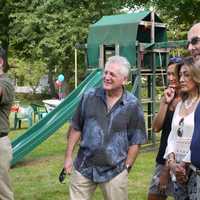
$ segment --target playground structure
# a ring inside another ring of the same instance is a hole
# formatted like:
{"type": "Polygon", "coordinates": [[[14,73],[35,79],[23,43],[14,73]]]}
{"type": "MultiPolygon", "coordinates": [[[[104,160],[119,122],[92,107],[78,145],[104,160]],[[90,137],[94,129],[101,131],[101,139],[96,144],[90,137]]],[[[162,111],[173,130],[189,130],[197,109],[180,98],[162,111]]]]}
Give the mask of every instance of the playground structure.
{"type": "MultiPolygon", "coordinates": [[[[156,90],[161,81],[165,86],[165,78],[168,55],[170,48],[183,47],[186,45],[186,41],[172,42],[167,42],[166,27],[154,12],[144,11],[143,12],[102,17],[98,22],[90,26],[87,44],[87,59],[89,75],[53,110],[49,113],[37,123],[30,128],[22,135],[14,141],[12,142],[13,150],[13,157],[12,164],[15,164],[55,132],[60,127],[69,120],[70,120],[74,112],[83,92],[92,87],[96,87],[101,85],[101,72],[104,67],[107,58],[113,55],[118,55],[126,57],[129,61],[132,67],[131,72],[132,92],[140,99],[147,117],[147,126],[149,139],[155,143],[155,138],[151,128],[151,123],[156,111],[157,92],[156,90]]],[[[75,60],[77,63],[77,59],[75,56],[75,60]]]]}
{"type": "Polygon", "coordinates": [[[160,99],[159,90],[163,90],[166,85],[166,68],[168,63],[170,50],[174,48],[185,47],[187,42],[186,41],[168,42],[167,37],[166,27],[156,13],[148,11],[144,11],[136,13],[108,16],[104,16],[94,24],[90,26],[90,29],[87,44],[88,68],[90,69],[99,67],[104,68],[107,58],[113,55],[119,55],[127,58],[131,65],[131,72],[132,92],[139,98],[144,109],[147,124],[148,140],[154,144],[155,144],[155,135],[152,131],[152,121],[156,112],[156,105],[160,99]]]}
{"type": "Polygon", "coordinates": [[[131,79],[133,87],[132,91],[134,91],[136,96],[140,99],[145,111],[147,120],[148,136],[149,140],[153,140],[155,143],[155,139],[151,129],[152,120],[155,113],[155,105],[157,100],[156,93],[156,82],[160,81],[160,75],[163,80],[161,81],[164,86],[165,79],[165,74],[168,57],[168,49],[151,49],[150,47],[159,42],[166,42],[167,38],[166,27],[154,12],[144,11],[142,12],[110,16],[104,16],[97,22],[90,27],[87,45],[88,67],[89,69],[98,67],[103,68],[108,57],[114,55],[118,55],[126,57],[129,61],[132,67],[131,79]]]}

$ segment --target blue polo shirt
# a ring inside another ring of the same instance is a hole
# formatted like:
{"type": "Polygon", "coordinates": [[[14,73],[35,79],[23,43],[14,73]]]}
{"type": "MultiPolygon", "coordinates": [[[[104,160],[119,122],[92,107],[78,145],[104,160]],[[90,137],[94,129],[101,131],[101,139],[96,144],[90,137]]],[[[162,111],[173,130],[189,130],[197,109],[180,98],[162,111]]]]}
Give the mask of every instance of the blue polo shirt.
{"type": "Polygon", "coordinates": [[[106,103],[106,96],[105,91],[101,88],[93,89],[84,94],[76,112],[72,120],[72,124],[73,128],[81,132],[81,136],[80,147],[76,158],[74,164],[75,169],[81,173],[84,176],[97,183],[108,181],[120,173],[125,169],[125,163],[127,156],[129,146],[136,144],[142,144],[146,142],[146,136],[144,118],[143,112],[137,98],[132,94],[126,91],[123,94],[117,103],[113,106],[111,110],[108,110],[106,103]]]}
{"type": "Polygon", "coordinates": [[[191,162],[195,167],[200,168],[200,102],[197,107],[195,112],[194,123],[194,129],[191,145],[190,150],[191,148],[191,162]]]}

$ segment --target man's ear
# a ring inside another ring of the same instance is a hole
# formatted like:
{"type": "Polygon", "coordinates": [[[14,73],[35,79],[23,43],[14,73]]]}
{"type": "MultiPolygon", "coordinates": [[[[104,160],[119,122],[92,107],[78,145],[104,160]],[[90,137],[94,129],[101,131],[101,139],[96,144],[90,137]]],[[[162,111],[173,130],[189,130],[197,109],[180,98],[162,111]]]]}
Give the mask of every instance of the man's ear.
{"type": "Polygon", "coordinates": [[[123,83],[121,84],[126,85],[127,85],[128,81],[128,77],[124,77],[123,83]]]}

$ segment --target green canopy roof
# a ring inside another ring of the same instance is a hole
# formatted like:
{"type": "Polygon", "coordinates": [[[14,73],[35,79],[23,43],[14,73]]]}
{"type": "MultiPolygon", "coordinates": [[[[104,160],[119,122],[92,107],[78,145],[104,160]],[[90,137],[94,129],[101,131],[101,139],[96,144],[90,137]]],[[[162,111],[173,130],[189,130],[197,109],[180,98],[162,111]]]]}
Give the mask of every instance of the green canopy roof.
{"type": "MultiPolygon", "coordinates": [[[[88,46],[88,60],[89,66],[93,66],[98,67],[99,63],[99,45],[113,45],[117,44],[120,48],[120,55],[125,56],[129,61],[133,65],[135,65],[136,59],[136,49],[135,45],[136,41],[145,40],[141,42],[150,42],[147,35],[149,33],[140,28],[138,32],[138,27],[139,23],[143,20],[148,21],[150,20],[150,11],[144,11],[136,13],[124,14],[108,16],[103,16],[99,21],[94,24],[90,26],[87,44],[88,46]]],[[[156,21],[161,23],[161,21],[156,15],[156,21]]],[[[156,39],[159,43],[165,39],[156,39]]],[[[161,36],[164,38],[162,34],[157,34],[159,38],[161,36]]],[[[166,36],[165,38],[166,41],[166,36]]]]}
{"type": "Polygon", "coordinates": [[[89,26],[91,27],[106,26],[110,26],[126,24],[137,24],[145,17],[151,12],[147,11],[142,11],[144,12],[132,13],[128,14],[124,14],[108,16],[104,16],[97,22],[93,25],[89,26]]]}

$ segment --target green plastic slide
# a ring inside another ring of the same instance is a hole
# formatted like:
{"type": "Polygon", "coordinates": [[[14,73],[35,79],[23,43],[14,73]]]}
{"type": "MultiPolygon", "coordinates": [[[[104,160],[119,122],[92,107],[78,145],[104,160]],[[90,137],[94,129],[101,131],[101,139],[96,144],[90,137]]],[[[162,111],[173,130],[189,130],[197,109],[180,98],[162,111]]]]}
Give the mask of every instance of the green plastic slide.
{"type": "Polygon", "coordinates": [[[12,142],[13,152],[13,159],[11,164],[14,165],[35,148],[49,137],[59,128],[65,123],[69,120],[70,120],[84,91],[85,91],[90,88],[100,86],[102,82],[102,73],[100,69],[96,69],[96,70],[92,72],[80,83],[78,87],[71,92],[58,106],[37,123],[30,128],[22,135],[12,142]]]}

